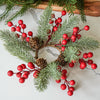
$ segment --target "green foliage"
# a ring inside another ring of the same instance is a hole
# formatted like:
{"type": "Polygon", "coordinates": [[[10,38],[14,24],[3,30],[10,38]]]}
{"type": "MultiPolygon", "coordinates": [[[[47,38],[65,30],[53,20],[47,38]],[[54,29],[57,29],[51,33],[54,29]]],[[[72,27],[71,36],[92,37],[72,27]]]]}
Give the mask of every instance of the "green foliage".
{"type": "Polygon", "coordinates": [[[30,62],[34,62],[34,57],[28,52],[31,51],[31,49],[28,44],[24,41],[20,41],[22,40],[16,38],[15,35],[15,33],[11,33],[10,31],[6,30],[4,31],[0,31],[0,37],[3,41],[4,39],[4,45],[9,52],[13,55],[16,56],[21,59],[27,62],[32,61],[30,62]]]}
{"type": "Polygon", "coordinates": [[[49,30],[51,25],[49,24],[49,20],[51,16],[52,10],[50,7],[47,7],[43,13],[43,16],[42,14],[41,18],[39,22],[38,31],[38,37],[39,37],[43,40],[45,40],[47,37],[46,38],[47,34],[48,28],[49,30]]]}
{"type": "Polygon", "coordinates": [[[57,64],[53,62],[53,63],[48,64],[47,67],[46,67],[40,71],[39,75],[35,80],[35,84],[36,88],[40,91],[44,91],[47,87],[47,85],[49,82],[50,77],[52,77],[54,80],[59,79],[60,79],[61,74],[62,73],[58,71],[57,68],[58,64],[57,64]]]}
{"type": "Polygon", "coordinates": [[[54,42],[59,42],[59,41],[62,37],[63,34],[66,33],[70,35],[69,33],[72,32],[74,26],[75,27],[79,22],[79,21],[78,17],[74,16],[75,17],[70,18],[68,22],[67,21],[67,20],[64,21],[61,28],[59,27],[57,31],[56,30],[55,34],[52,35],[52,37],[51,41],[54,42]]]}

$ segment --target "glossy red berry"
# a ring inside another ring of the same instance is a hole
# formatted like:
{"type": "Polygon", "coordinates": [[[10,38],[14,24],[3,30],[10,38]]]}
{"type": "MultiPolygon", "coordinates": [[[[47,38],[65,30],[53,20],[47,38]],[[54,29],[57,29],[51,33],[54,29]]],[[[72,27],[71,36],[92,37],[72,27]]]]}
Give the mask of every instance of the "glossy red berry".
{"type": "Polygon", "coordinates": [[[93,57],[93,53],[91,52],[89,52],[88,55],[89,58],[93,57]]]}
{"type": "Polygon", "coordinates": [[[27,79],[28,78],[28,74],[23,74],[23,78],[27,79]]]}
{"type": "Polygon", "coordinates": [[[67,89],[66,88],[66,85],[65,84],[61,84],[60,88],[63,90],[67,89]]]}
{"type": "Polygon", "coordinates": [[[60,83],[62,81],[60,80],[56,80],[56,83],[60,83]]]}
{"type": "Polygon", "coordinates": [[[22,74],[23,73],[20,72],[16,73],[16,77],[20,78],[22,74]]]}
{"type": "Polygon", "coordinates": [[[54,21],[51,19],[50,18],[49,24],[53,24],[54,21]]]}
{"type": "Polygon", "coordinates": [[[22,33],[22,37],[25,38],[27,37],[27,34],[26,33],[22,33]]]}
{"type": "Polygon", "coordinates": [[[75,81],[73,80],[71,80],[70,83],[70,85],[75,85],[75,81]]]}
{"type": "Polygon", "coordinates": [[[25,64],[21,64],[22,68],[25,69],[26,69],[26,65],[25,64]]]}
{"type": "Polygon", "coordinates": [[[62,16],[66,15],[66,11],[64,9],[62,12],[62,16]]]}
{"type": "Polygon", "coordinates": [[[16,28],[16,31],[20,32],[21,30],[21,29],[18,25],[16,28]]]}
{"type": "Polygon", "coordinates": [[[36,78],[38,77],[39,71],[35,71],[33,74],[33,77],[36,78]]]}
{"type": "Polygon", "coordinates": [[[23,20],[19,20],[18,23],[20,25],[24,24],[23,23],[23,20]]]}
{"type": "Polygon", "coordinates": [[[67,40],[63,40],[62,43],[62,45],[66,45],[67,44],[67,40]]]}
{"type": "Polygon", "coordinates": [[[71,38],[71,40],[76,40],[76,36],[74,35],[72,35],[71,38]]]}
{"type": "Polygon", "coordinates": [[[57,32],[57,27],[55,25],[53,28],[54,33],[56,30],[57,32]]]}
{"type": "Polygon", "coordinates": [[[16,31],[16,28],[15,27],[11,27],[11,31],[14,32],[16,31]]]}
{"type": "Polygon", "coordinates": [[[79,31],[79,27],[74,27],[73,30],[73,32],[77,33],[79,31]]]}
{"type": "Polygon", "coordinates": [[[24,74],[28,74],[29,76],[30,72],[28,71],[24,71],[24,74]]]}
{"type": "Polygon", "coordinates": [[[87,24],[84,28],[84,30],[88,31],[90,28],[87,24]]]}
{"type": "Polygon", "coordinates": [[[21,77],[23,78],[19,78],[19,82],[22,83],[26,82],[25,81],[25,78],[21,77]]]}
{"type": "Polygon", "coordinates": [[[77,32],[73,32],[73,35],[77,36],[79,34],[77,32]]]}
{"type": "Polygon", "coordinates": [[[25,29],[26,27],[25,23],[24,25],[23,23],[21,26],[22,29],[25,29]]]}
{"type": "Polygon", "coordinates": [[[93,64],[93,60],[89,59],[88,62],[89,65],[93,64]]]}
{"type": "Polygon", "coordinates": [[[73,87],[69,87],[69,91],[73,91],[72,92],[76,89],[73,87]]]}
{"type": "Polygon", "coordinates": [[[33,63],[31,62],[30,61],[27,65],[30,69],[34,69],[35,67],[33,63]]]}
{"type": "Polygon", "coordinates": [[[84,62],[85,62],[84,59],[79,59],[79,63],[84,62]]]}
{"type": "Polygon", "coordinates": [[[79,35],[78,33],[77,38],[80,39],[81,37],[80,33],[79,35]]]}
{"type": "Polygon", "coordinates": [[[63,46],[62,48],[61,46],[61,51],[65,51],[65,48],[67,48],[63,46]]]}
{"type": "Polygon", "coordinates": [[[32,36],[33,34],[32,30],[31,32],[30,30],[28,33],[29,36],[32,36]]]}
{"type": "Polygon", "coordinates": [[[66,93],[70,96],[72,96],[73,95],[73,91],[70,91],[70,90],[66,93]]]}
{"type": "Polygon", "coordinates": [[[62,21],[62,18],[58,18],[57,21],[59,23],[63,22],[62,21]]]}
{"type": "Polygon", "coordinates": [[[62,75],[67,74],[67,70],[65,69],[62,70],[62,75]]]}
{"type": "Polygon", "coordinates": [[[26,42],[29,42],[30,41],[30,37],[26,37],[26,42]]]}
{"type": "Polygon", "coordinates": [[[56,26],[58,23],[57,18],[55,21],[56,26]]]}
{"type": "Polygon", "coordinates": [[[23,69],[23,68],[20,64],[17,68],[18,71],[22,71],[23,69]]]}
{"type": "Polygon", "coordinates": [[[81,62],[80,65],[80,69],[85,69],[87,65],[86,64],[85,62],[81,62]]]}
{"type": "Polygon", "coordinates": [[[8,76],[13,76],[14,72],[13,74],[13,71],[9,70],[7,73],[8,76]]]}
{"type": "Polygon", "coordinates": [[[83,56],[83,58],[87,59],[88,58],[88,54],[86,53],[84,53],[83,56]]]}
{"type": "Polygon", "coordinates": [[[11,26],[12,28],[13,24],[12,22],[8,22],[7,24],[10,28],[11,26]]]}
{"type": "Polygon", "coordinates": [[[66,39],[68,38],[68,35],[67,34],[63,34],[63,38],[66,39]]]}
{"type": "Polygon", "coordinates": [[[68,77],[64,74],[62,76],[61,74],[61,79],[64,80],[68,77]]]}
{"type": "Polygon", "coordinates": [[[70,64],[69,62],[69,67],[72,67],[70,68],[74,67],[74,63],[72,61],[70,64]]]}
{"type": "Polygon", "coordinates": [[[91,63],[91,68],[94,69],[98,68],[97,67],[97,64],[93,63],[92,65],[91,63]]]}

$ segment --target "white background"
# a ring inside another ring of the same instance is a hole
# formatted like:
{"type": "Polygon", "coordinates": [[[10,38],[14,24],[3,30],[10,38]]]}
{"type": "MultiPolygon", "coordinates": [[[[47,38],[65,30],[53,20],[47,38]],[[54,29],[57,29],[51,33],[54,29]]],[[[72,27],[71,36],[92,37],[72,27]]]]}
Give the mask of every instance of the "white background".
{"type": "MultiPolygon", "coordinates": [[[[34,84],[32,74],[26,81],[23,85],[18,82],[18,78],[14,77],[8,77],[7,75],[7,71],[11,69],[12,70],[16,71],[17,64],[18,65],[23,63],[27,64],[26,63],[16,57],[12,56],[8,51],[7,52],[3,45],[3,41],[0,40],[0,100],[52,100],[50,99],[57,100],[96,100],[100,100],[100,76],[92,72],[94,71],[86,70],[80,70],[78,65],[74,68],[72,69],[68,68],[69,75],[69,79],[75,79],[77,84],[76,85],[76,91],[75,91],[73,96],[71,97],[70,98],[67,94],[67,90],[63,91],[60,88],[60,84],[57,84],[54,80],[50,80],[50,84],[48,85],[48,89],[43,92],[38,92],[34,86],[34,84]]],[[[87,24],[91,27],[90,31],[87,32],[85,31],[81,33],[85,35],[85,36],[89,36],[100,41],[100,17],[88,17],[87,15],[87,23],[84,23],[84,25],[81,21],[79,26],[82,28],[82,27],[87,24]]],[[[24,16],[13,21],[16,24],[19,19],[23,19],[25,24],[27,24],[27,27],[26,32],[30,30],[32,30],[35,36],[37,32],[37,28],[38,24],[34,21],[37,19],[33,19],[32,15],[28,12],[28,13],[24,15],[24,16]]],[[[100,48],[94,51],[94,58],[93,56],[94,62],[98,64],[98,69],[95,70],[100,73],[100,48]]],[[[9,30],[11,29],[6,26],[3,20],[1,23],[0,21],[0,30],[9,29],[9,30]]],[[[37,14],[38,19],[41,13],[42,15],[43,10],[35,10],[35,11],[37,14]]],[[[56,15],[59,16],[60,14],[60,12],[56,12],[56,15]]],[[[0,9],[0,14],[2,11],[2,9],[0,9]]],[[[64,17],[67,18],[67,17],[68,16],[64,17]]]]}

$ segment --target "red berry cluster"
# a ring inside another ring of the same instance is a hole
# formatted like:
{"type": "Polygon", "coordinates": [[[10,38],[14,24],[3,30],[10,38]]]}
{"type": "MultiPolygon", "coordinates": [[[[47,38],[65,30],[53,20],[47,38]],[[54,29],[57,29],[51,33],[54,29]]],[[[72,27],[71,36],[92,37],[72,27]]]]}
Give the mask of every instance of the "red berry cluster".
{"type": "Polygon", "coordinates": [[[12,22],[8,22],[8,24],[7,24],[9,27],[11,27],[11,30],[12,32],[19,32],[16,34],[17,38],[20,38],[21,37],[22,40],[26,40],[26,42],[29,42],[31,36],[32,37],[33,36],[33,32],[31,31],[28,32],[28,34],[24,32],[25,29],[26,28],[26,24],[23,23],[23,20],[20,20],[18,21],[18,25],[14,25],[12,22]],[[21,33],[19,34],[19,33],[21,33]],[[20,35],[20,34],[22,34],[20,35]]]}
{"type": "Polygon", "coordinates": [[[82,58],[80,59],[79,60],[80,65],[80,69],[85,69],[87,66],[87,64],[91,66],[92,69],[96,69],[97,68],[97,64],[93,63],[93,60],[89,58],[92,58],[93,57],[93,53],[91,52],[87,52],[89,53],[84,53],[82,58]],[[86,61],[86,59],[87,59],[87,60],[86,61]]]}
{"type": "Polygon", "coordinates": [[[19,71],[17,73],[14,73],[12,70],[10,70],[7,72],[8,76],[13,76],[14,74],[16,74],[16,77],[18,77],[19,78],[19,81],[20,83],[24,83],[26,79],[28,79],[29,75],[32,73],[33,73],[33,76],[34,78],[37,78],[40,71],[39,71],[40,69],[36,67],[35,66],[32,62],[29,62],[27,65],[28,66],[28,69],[25,64],[22,64],[17,66],[17,70],[19,71]],[[34,73],[33,72],[34,72],[34,73]]]}
{"type": "Polygon", "coordinates": [[[68,81],[67,78],[67,70],[65,69],[62,70],[60,66],[57,66],[60,71],[61,71],[62,75],[61,74],[61,79],[57,80],[56,79],[56,83],[61,83],[61,80],[65,83],[61,84],[60,88],[63,90],[66,90],[64,89],[68,88],[67,94],[70,96],[72,96],[75,89],[73,86],[74,84],[75,86],[75,81],[73,80],[68,81]]]}
{"type": "Polygon", "coordinates": [[[89,26],[87,24],[83,29],[79,29],[79,27],[75,27],[73,28],[73,32],[71,37],[67,37],[69,36],[65,33],[64,35],[63,33],[63,37],[62,35],[63,39],[61,44],[62,48],[61,46],[61,51],[65,51],[65,47],[66,49],[65,44],[66,46],[69,41],[75,42],[77,40],[75,39],[80,39],[81,37],[82,36],[78,33],[83,30],[89,31],[87,30],[89,30],[89,26]]]}

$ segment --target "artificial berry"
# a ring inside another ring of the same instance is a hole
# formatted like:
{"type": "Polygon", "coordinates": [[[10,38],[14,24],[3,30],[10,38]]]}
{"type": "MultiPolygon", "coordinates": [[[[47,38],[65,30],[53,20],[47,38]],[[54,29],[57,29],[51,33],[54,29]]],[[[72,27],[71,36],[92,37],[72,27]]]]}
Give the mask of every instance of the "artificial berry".
{"type": "Polygon", "coordinates": [[[53,24],[54,21],[50,19],[49,24],[53,24]]]}
{"type": "Polygon", "coordinates": [[[29,42],[30,41],[30,37],[26,37],[26,42],[29,42]]]}
{"type": "Polygon", "coordinates": [[[87,24],[84,28],[84,30],[88,31],[90,28],[87,24]]]}
{"type": "Polygon", "coordinates": [[[67,70],[65,69],[62,70],[62,75],[67,74],[67,70]]]}
{"type": "Polygon", "coordinates": [[[79,63],[84,62],[85,62],[84,59],[79,59],[79,63]]]}
{"type": "Polygon", "coordinates": [[[22,68],[25,69],[26,69],[26,65],[25,64],[21,64],[22,68]]]}
{"type": "Polygon", "coordinates": [[[36,78],[38,77],[39,71],[35,71],[33,74],[33,77],[36,78]]]}
{"type": "Polygon", "coordinates": [[[71,40],[74,40],[72,41],[76,40],[76,36],[74,35],[72,35],[71,38],[71,40]]]}
{"type": "Polygon", "coordinates": [[[56,80],[56,83],[60,83],[62,81],[60,80],[56,80]]]}
{"type": "Polygon", "coordinates": [[[89,65],[93,64],[93,60],[89,59],[88,62],[89,65]]]}
{"type": "Polygon", "coordinates": [[[75,89],[74,87],[69,87],[69,90],[73,92],[75,89]]]}
{"type": "Polygon", "coordinates": [[[73,32],[77,33],[79,31],[79,27],[74,27],[73,30],[73,32]]]}
{"type": "Polygon", "coordinates": [[[9,70],[7,73],[8,76],[13,76],[14,72],[13,74],[13,71],[9,70]]]}
{"type": "Polygon", "coordinates": [[[32,30],[31,32],[30,30],[28,33],[29,36],[32,36],[33,34],[32,30]]]}
{"type": "Polygon", "coordinates": [[[20,72],[16,73],[16,77],[20,78],[22,74],[23,73],[20,72]]]}
{"type": "Polygon", "coordinates": [[[27,65],[30,69],[34,69],[35,67],[33,63],[31,62],[30,61],[27,65]]]}
{"type": "Polygon", "coordinates": [[[74,63],[72,62],[70,62],[69,65],[69,67],[72,67],[70,68],[74,67],[74,63]]]}
{"type": "Polygon", "coordinates": [[[9,27],[13,26],[13,23],[12,22],[8,22],[7,24],[9,27]]]}
{"type": "Polygon", "coordinates": [[[22,29],[25,29],[26,27],[25,23],[24,25],[23,23],[21,26],[22,29]]]}
{"type": "Polygon", "coordinates": [[[63,22],[62,21],[62,18],[58,18],[57,21],[59,23],[63,22]]]}
{"type": "Polygon", "coordinates": [[[68,38],[68,35],[67,34],[63,34],[63,38],[66,39],[68,38]]]}
{"type": "Polygon", "coordinates": [[[65,84],[61,84],[60,88],[63,90],[67,89],[66,88],[66,85],[65,84]]]}
{"type": "Polygon", "coordinates": [[[28,71],[24,71],[24,74],[28,74],[29,76],[30,72],[28,71]]]}
{"type": "Polygon", "coordinates": [[[70,85],[75,85],[75,81],[73,80],[71,80],[70,83],[70,85]]]}
{"type": "Polygon", "coordinates": [[[65,48],[67,48],[63,46],[62,48],[61,46],[61,51],[65,51],[65,48]]]}
{"type": "Polygon", "coordinates": [[[16,31],[20,32],[21,30],[21,29],[18,25],[16,28],[16,31]]]}
{"type": "Polygon", "coordinates": [[[26,82],[25,81],[25,78],[21,77],[23,78],[19,78],[19,82],[22,83],[26,82]]]}
{"type": "Polygon", "coordinates": [[[22,37],[25,38],[27,37],[27,34],[26,33],[22,33],[22,37]]]}
{"type": "Polygon", "coordinates": [[[62,76],[61,74],[61,79],[64,80],[68,77],[64,74],[62,76]]]}
{"type": "Polygon", "coordinates": [[[18,39],[20,36],[19,34],[15,34],[15,35],[18,39]]]}
{"type": "Polygon", "coordinates": [[[66,15],[66,11],[64,9],[62,12],[62,16],[66,15]]]}
{"type": "Polygon", "coordinates": [[[56,30],[57,32],[57,27],[55,25],[53,28],[54,33],[56,30]]]}
{"type": "Polygon", "coordinates": [[[55,21],[56,26],[58,23],[57,18],[55,21]]]}
{"type": "Polygon", "coordinates": [[[66,93],[70,96],[72,96],[73,95],[73,91],[70,91],[70,90],[66,93]]]}
{"type": "Polygon", "coordinates": [[[23,74],[23,78],[27,79],[28,78],[28,74],[23,74]]]}
{"type": "Polygon", "coordinates": [[[81,62],[80,65],[80,69],[85,69],[87,65],[86,64],[85,62],[81,62]]]}
{"type": "Polygon", "coordinates": [[[14,32],[16,31],[16,28],[15,27],[11,27],[11,31],[14,32]]]}
{"type": "Polygon", "coordinates": [[[23,69],[23,68],[20,64],[17,68],[18,71],[22,71],[23,69]]]}
{"type": "Polygon", "coordinates": [[[80,39],[81,37],[80,33],[79,35],[78,33],[77,38],[80,39]]]}
{"type": "Polygon", "coordinates": [[[19,20],[18,23],[20,25],[24,24],[23,23],[23,20],[19,20]]]}
{"type": "Polygon", "coordinates": [[[89,58],[93,57],[93,53],[91,52],[89,52],[88,55],[89,58]]]}
{"type": "Polygon", "coordinates": [[[84,53],[83,56],[83,58],[87,59],[88,58],[88,54],[86,53],[84,53]]]}
{"type": "Polygon", "coordinates": [[[91,68],[94,69],[98,68],[97,67],[97,64],[93,63],[92,65],[91,63],[91,68]]]}
{"type": "Polygon", "coordinates": [[[67,44],[67,40],[63,40],[62,43],[62,45],[66,45],[67,44]]]}
{"type": "Polygon", "coordinates": [[[73,32],[73,35],[77,36],[79,34],[77,32],[73,32]]]}

